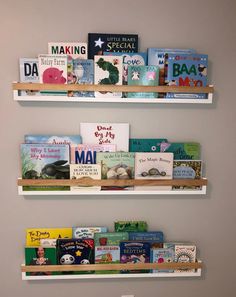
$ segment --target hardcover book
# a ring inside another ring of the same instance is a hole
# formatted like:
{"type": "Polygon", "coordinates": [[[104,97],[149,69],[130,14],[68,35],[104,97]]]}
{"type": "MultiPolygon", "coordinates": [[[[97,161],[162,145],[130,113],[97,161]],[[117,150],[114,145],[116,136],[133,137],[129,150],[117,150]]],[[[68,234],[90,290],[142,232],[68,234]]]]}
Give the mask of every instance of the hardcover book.
{"type": "MultiPolygon", "coordinates": [[[[113,264],[120,263],[120,247],[118,246],[95,246],[95,264],[113,264]]],[[[104,271],[95,271],[96,274],[106,274],[119,273],[119,271],[113,270],[106,270],[104,271]]]]}
{"type": "MultiPolygon", "coordinates": [[[[158,86],[159,84],[159,68],[156,66],[128,66],[128,85],[135,86],[158,86]]],[[[127,98],[156,98],[158,97],[158,93],[154,92],[128,92],[127,98]]]]}
{"type": "Polygon", "coordinates": [[[97,233],[104,233],[108,231],[107,227],[72,227],[72,230],[73,238],[83,239],[87,238],[91,238],[94,239],[94,234],[97,233]]]}
{"type": "MultiPolygon", "coordinates": [[[[39,81],[38,63],[38,59],[36,58],[21,58],[19,59],[20,73],[20,82],[25,83],[38,83],[39,81]]],[[[19,91],[19,92],[21,96],[30,95],[39,95],[40,93],[36,91],[26,90],[21,90],[23,91],[19,91]]]]}
{"type": "Polygon", "coordinates": [[[71,164],[96,164],[96,158],[97,152],[115,152],[116,150],[116,145],[114,144],[80,144],[76,146],[71,146],[71,164]]]}
{"type": "Polygon", "coordinates": [[[148,225],[146,221],[116,221],[115,220],[114,225],[115,232],[147,232],[148,230],[148,225]]]}
{"type": "Polygon", "coordinates": [[[116,34],[96,33],[89,33],[88,36],[88,57],[89,59],[93,59],[95,55],[103,55],[104,52],[138,52],[138,35],[136,34],[116,34]]]}
{"type": "MultiPolygon", "coordinates": [[[[101,85],[122,85],[122,71],[123,73],[122,57],[118,56],[94,56],[94,84],[101,85]]],[[[122,96],[122,92],[104,92],[106,91],[101,92],[97,91],[96,93],[95,91],[95,97],[103,97],[101,98],[108,97],[121,98],[122,96]]]]}
{"type": "MultiPolygon", "coordinates": [[[[69,165],[70,161],[69,154],[70,154],[69,145],[59,144],[21,144],[21,157],[22,179],[69,179],[69,165]]],[[[23,191],[47,191],[52,190],[56,191],[61,190],[68,190],[71,188],[67,186],[33,186],[23,186],[23,191]]]]}
{"type": "Polygon", "coordinates": [[[129,240],[132,241],[147,241],[151,243],[163,243],[164,241],[164,235],[162,231],[151,231],[147,232],[129,232],[129,240]]]}
{"type": "MultiPolygon", "coordinates": [[[[192,55],[186,54],[168,54],[168,64],[167,81],[168,85],[182,86],[197,87],[203,87],[207,86],[207,79],[208,59],[208,55],[198,54],[190,54],[192,55]]],[[[167,93],[167,98],[185,98],[202,99],[206,99],[206,94],[200,93],[195,94],[191,93],[192,94],[186,93],[167,93]]]]}
{"type": "Polygon", "coordinates": [[[129,139],[129,151],[132,152],[160,152],[160,146],[162,142],[166,143],[167,141],[168,140],[164,138],[152,139],[148,139],[132,138],[134,139],[129,139]]]}
{"type": "Polygon", "coordinates": [[[72,58],[73,59],[87,59],[88,56],[87,43],[79,42],[49,42],[48,45],[48,54],[59,55],[67,55],[67,56],[72,58]]]}
{"type": "Polygon", "coordinates": [[[119,151],[128,152],[129,146],[129,124],[127,123],[80,123],[80,134],[82,138],[83,143],[88,144],[115,144],[116,146],[116,150],[119,151]]]}
{"type": "MultiPolygon", "coordinates": [[[[180,263],[192,263],[196,262],[196,246],[194,245],[175,245],[175,262],[180,263]]],[[[176,270],[176,272],[195,272],[195,270],[193,269],[178,269],[180,270],[176,270]]]]}
{"type": "MultiPolygon", "coordinates": [[[[173,153],[158,153],[152,152],[154,153],[135,153],[135,179],[172,179],[173,175],[173,153]]],[[[135,190],[171,190],[171,186],[135,186],[135,190]]]]}
{"type": "Polygon", "coordinates": [[[173,153],[174,155],[174,160],[197,160],[201,159],[201,151],[200,144],[195,142],[176,142],[166,143],[162,142],[160,146],[161,152],[163,152],[168,153],[166,152],[173,153]]]}
{"type": "MultiPolygon", "coordinates": [[[[175,255],[173,250],[172,249],[164,248],[154,248],[152,249],[151,250],[151,263],[159,263],[159,264],[163,263],[167,263],[174,262],[175,259],[175,255]]],[[[167,272],[167,273],[175,271],[171,269],[155,269],[151,271],[154,273],[167,272]]]]}
{"type": "Polygon", "coordinates": [[[128,232],[104,232],[99,233],[95,233],[94,236],[95,246],[119,246],[120,242],[120,241],[124,241],[128,240],[129,234],[128,236],[128,232]]]}
{"type": "MultiPolygon", "coordinates": [[[[70,164],[70,179],[79,179],[83,178],[88,177],[94,180],[100,180],[101,178],[101,166],[97,164],[70,164]]],[[[101,190],[101,186],[90,186],[84,185],[82,186],[71,186],[70,189],[72,191],[82,191],[80,190],[87,191],[99,191],[101,190]]]]}
{"type": "Polygon", "coordinates": [[[27,228],[26,231],[26,246],[39,246],[40,244],[40,240],[43,239],[49,239],[68,238],[72,238],[72,228],[27,228]]]}
{"type": "Polygon", "coordinates": [[[44,143],[47,144],[61,144],[73,146],[71,145],[77,145],[82,143],[82,140],[80,135],[46,135],[28,134],[30,135],[25,135],[24,138],[25,143],[30,144],[44,143]]]}

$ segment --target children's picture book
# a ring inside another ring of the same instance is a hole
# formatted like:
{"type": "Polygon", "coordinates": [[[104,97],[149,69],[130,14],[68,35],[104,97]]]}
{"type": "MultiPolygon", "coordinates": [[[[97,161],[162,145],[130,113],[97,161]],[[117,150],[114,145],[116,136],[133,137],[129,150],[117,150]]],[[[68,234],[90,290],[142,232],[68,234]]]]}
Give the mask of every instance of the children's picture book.
{"type": "MultiPolygon", "coordinates": [[[[95,246],[95,264],[113,264],[120,263],[120,247],[118,246],[95,246]]],[[[107,270],[101,271],[103,270],[99,271],[95,271],[95,274],[106,274],[119,273],[119,271],[111,270],[107,270]]]]}
{"type": "MultiPolygon", "coordinates": [[[[173,153],[159,153],[154,152],[152,153],[135,153],[135,179],[172,179],[173,175],[173,153]]],[[[135,186],[135,190],[171,190],[171,186],[135,186]]]]}
{"type": "Polygon", "coordinates": [[[75,146],[82,143],[82,140],[80,135],[44,135],[32,134],[28,134],[24,136],[24,142],[28,144],[35,144],[39,143],[52,144],[61,144],[68,145],[72,146],[73,144],[75,146]]]}
{"type": "MultiPolygon", "coordinates": [[[[71,64],[72,62],[70,75],[68,75],[68,83],[72,84],[93,84],[94,82],[94,61],[90,59],[75,59],[70,62],[71,64]]],[[[71,97],[94,97],[94,92],[92,91],[68,91],[68,96],[71,97]]]]}
{"type": "MultiPolygon", "coordinates": [[[[117,56],[113,55],[115,56],[94,56],[94,84],[101,85],[122,85],[122,77],[123,69],[122,58],[121,56],[117,56]]],[[[122,96],[122,92],[107,92],[103,91],[101,92],[97,91],[96,93],[95,91],[95,97],[108,97],[121,98],[122,96]]]]}
{"type": "MultiPolygon", "coordinates": [[[[20,82],[25,83],[39,83],[39,78],[38,63],[38,59],[36,58],[21,58],[19,59],[20,77],[20,82]]],[[[19,91],[19,93],[21,96],[30,95],[39,95],[40,93],[36,91],[28,90],[21,90],[23,91],[19,91]]]]}
{"type": "Polygon", "coordinates": [[[48,45],[48,54],[59,55],[66,55],[74,59],[87,59],[88,56],[87,43],[83,42],[49,42],[48,45]]]}
{"type": "MultiPolygon", "coordinates": [[[[101,178],[101,166],[98,164],[70,164],[70,179],[81,179],[86,177],[95,180],[100,180],[101,178]]],[[[70,189],[72,191],[99,191],[101,190],[101,186],[92,186],[83,185],[79,186],[71,186],[70,189]]]]}
{"type": "Polygon", "coordinates": [[[164,241],[164,235],[162,231],[151,231],[147,232],[129,232],[129,240],[132,241],[147,241],[153,243],[163,243],[164,241]]]}
{"type": "MultiPolygon", "coordinates": [[[[151,263],[159,263],[157,264],[165,263],[169,263],[174,262],[175,258],[174,250],[173,249],[163,248],[152,248],[151,251],[151,263]]],[[[167,273],[175,271],[172,269],[155,269],[151,271],[154,273],[168,272],[167,273]]]]}
{"type": "Polygon", "coordinates": [[[72,145],[70,149],[71,151],[71,164],[96,164],[97,162],[96,158],[97,152],[115,152],[116,150],[116,145],[114,144],[79,144],[76,146],[72,145]]]}
{"type": "MultiPolygon", "coordinates": [[[[40,266],[45,265],[57,265],[56,248],[54,247],[45,247],[39,246],[37,247],[25,247],[25,265],[36,265],[40,266]]],[[[56,272],[52,272],[48,271],[42,272],[37,271],[39,272],[27,272],[26,275],[37,276],[48,275],[52,275],[59,274],[56,272]]]]}
{"type": "Polygon", "coordinates": [[[95,55],[103,55],[104,52],[126,52],[130,53],[134,52],[138,52],[138,35],[136,34],[113,34],[107,33],[109,34],[103,33],[88,33],[88,58],[93,60],[95,55]]]}
{"type": "MultiPolygon", "coordinates": [[[[208,59],[208,55],[198,54],[168,54],[168,64],[167,81],[168,85],[180,86],[199,87],[203,87],[207,86],[207,79],[208,59]]],[[[206,99],[206,94],[202,93],[193,94],[185,93],[167,93],[166,98],[185,98],[202,99],[206,99]]]]}
{"type": "MultiPolygon", "coordinates": [[[[65,144],[21,144],[21,159],[22,179],[70,179],[69,165],[70,161],[69,154],[70,154],[69,145],[65,144]]],[[[23,186],[23,191],[47,191],[51,190],[58,191],[68,190],[71,188],[67,186],[23,186]]]]}
{"type": "MultiPolygon", "coordinates": [[[[173,179],[200,179],[202,176],[202,161],[200,160],[174,160],[173,165],[173,179]]],[[[201,186],[172,186],[172,189],[201,189],[201,186]]]]}
{"type": "MultiPolygon", "coordinates": [[[[135,264],[146,263],[150,263],[150,243],[142,241],[133,241],[135,242],[129,241],[122,241],[120,244],[120,262],[123,263],[131,263],[135,264]]],[[[149,270],[122,270],[121,273],[148,273],[151,271],[149,270]]]]}
{"type": "Polygon", "coordinates": [[[128,152],[129,148],[129,124],[127,123],[80,123],[80,135],[82,136],[82,140],[83,144],[115,144],[116,146],[116,151],[119,151],[128,152]]]}
{"type": "MultiPolygon", "coordinates": [[[[159,70],[158,66],[128,66],[128,85],[135,86],[158,86],[159,84],[159,70]]],[[[128,92],[127,98],[156,98],[158,97],[158,93],[156,92],[128,92]]]]}
{"type": "Polygon", "coordinates": [[[40,240],[45,239],[49,239],[68,238],[72,238],[72,228],[27,228],[26,231],[26,246],[39,246],[40,244],[40,240]]]}
{"type": "MultiPolygon", "coordinates": [[[[38,56],[39,66],[39,82],[45,84],[67,84],[67,66],[68,68],[67,61],[67,55],[59,55],[45,54],[41,54],[38,56]]],[[[64,91],[41,91],[41,94],[45,94],[45,95],[49,94],[58,95],[64,95],[67,93],[64,91]]]]}
{"type": "Polygon", "coordinates": [[[115,232],[147,232],[148,230],[148,225],[146,221],[115,221],[114,224],[114,228],[115,232]]]}
{"type": "Polygon", "coordinates": [[[127,241],[129,237],[128,232],[102,232],[100,233],[95,233],[94,236],[95,246],[119,246],[121,241],[127,241]]]}
{"type": "Polygon", "coordinates": [[[56,243],[57,239],[55,238],[50,238],[46,239],[48,238],[42,238],[44,239],[40,239],[40,246],[45,247],[56,247],[56,243]]]}
{"type": "Polygon", "coordinates": [[[106,227],[79,227],[75,226],[73,227],[72,228],[72,234],[73,238],[83,239],[87,238],[91,238],[94,239],[94,234],[97,233],[103,233],[108,232],[108,228],[106,227]]]}
{"type": "Polygon", "coordinates": [[[200,160],[201,158],[201,152],[200,143],[194,142],[172,142],[166,143],[162,142],[160,146],[160,151],[163,152],[168,153],[166,152],[173,153],[174,155],[174,160],[200,160]]]}
{"type": "Polygon", "coordinates": [[[166,138],[153,138],[148,139],[142,138],[133,138],[129,139],[129,151],[132,152],[160,152],[160,147],[161,143],[165,142],[166,144],[167,140],[166,138]]]}
{"type": "MultiPolygon", "coordinates": [[[[175,262],[180,263],[192,263],[196,262],[196,246],[194,245],[175,245],[175,262]]],[[[176,270],[176,272],[195,272],[195,270],[193,269],[178,269],[180,270],[176,270]]]]}

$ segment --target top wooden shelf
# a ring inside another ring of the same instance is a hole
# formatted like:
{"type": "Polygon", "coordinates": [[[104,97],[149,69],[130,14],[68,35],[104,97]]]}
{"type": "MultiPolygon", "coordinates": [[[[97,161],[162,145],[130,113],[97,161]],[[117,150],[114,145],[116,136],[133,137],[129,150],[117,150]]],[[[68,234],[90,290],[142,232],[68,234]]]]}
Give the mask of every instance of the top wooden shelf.
{"type": "Polygon", "coordinates": [[[12,85],[13,88],[14,100],[19,101],[34,101],[75,102],[100,102],[107,103],[105,102],[145,103],[208,103],[206,104],[212,103],[214,89],[213,86],[201,87],[189,87],[167,86],[133,86],[121,85],[123,86],[115,85],[88,85],[70,84],[66,85],[58,84],[51,84],[29,83],[20,83],[14,82],[12,85]],[[90,91],[113,92],[142,92],[177,93],[181,94],[179,98],[116,98],[108,97],[104,98],[84,97],[73,97],[62,95],[29,95],[21,96],[19,91],[23,90],[38,91],[90,91]],[[187,98],[187,93],[191,93],[195,94],[200,93],[204,93],[208,94],[207,99],[195,99],[187,98]]]}

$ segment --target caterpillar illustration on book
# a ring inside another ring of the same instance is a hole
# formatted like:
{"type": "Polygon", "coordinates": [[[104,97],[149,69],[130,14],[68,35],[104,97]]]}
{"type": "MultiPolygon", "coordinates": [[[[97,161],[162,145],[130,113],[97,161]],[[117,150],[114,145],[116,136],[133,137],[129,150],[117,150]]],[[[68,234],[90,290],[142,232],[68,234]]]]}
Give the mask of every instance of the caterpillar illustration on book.
{"type": "Polygon", "coordinates": [[[117,84],[119,80],[119,71],[117,67],[114,65],[117,65],[118,61],[118,60],[114,58],[113,63],[106,61],[102,58],[100,58],[97,62],[97,64],[102,70],[110,72],[109,73],[109,77],[107,78],[101,79],[100,84],[117,84]]]}

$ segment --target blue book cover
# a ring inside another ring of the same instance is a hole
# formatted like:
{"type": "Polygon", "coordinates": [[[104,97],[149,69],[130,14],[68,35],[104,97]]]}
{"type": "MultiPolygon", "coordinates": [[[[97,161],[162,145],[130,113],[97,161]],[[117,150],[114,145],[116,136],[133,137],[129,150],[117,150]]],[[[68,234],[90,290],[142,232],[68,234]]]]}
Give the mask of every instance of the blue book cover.
{"type": "MultiPolygon", "coordinates": [[[[151,263],[156,263],[160,264],[163,263],[167,263],[174,262],[175,258],[175,254],[173,249],[169,248],[159,248],[155,249],[155,248],[151,250],[151,263]]],[[[175,270],[167,269],[159,269],[157,270],[155,269],[151,271],[154,273],[167,272],[172,272],[175,270]]]]}
{"type": "Polygon", "coordinates": [[[29,135],[25,135],[24,138],[25,143],[34,144],[40,143],[57,144],[62,144],[73,145],[75,146],[82,143],[82,139],[80,135],[47,135],[31,134],[27,134],[29,135]]]}
{"type": "MultiPolygon", "coordinates": [[[[168,64],[167,81],[168,85],[180,86],[199,87],[203,87],[207,86],[207,79],[208,59],[208,55],[198,54],[168,54],[168,64]]],[[[186,93],[167,93],[166,98],[181,98],[202,99],[206,99],[208,94],[199,93],[195,94],[191,93],[192,94],[186,93]]]]}
{"type": "Polygon", "coordinates": [[[145,241],[157,243],[163,243],[164,241],[164,235],[162,231],[152,231],[147,232],[129,232],[129,240],[132,241],[145,241]]]}
{"type": "Polygon", "coordinates": [[[160,147],[161,143],[165,142],[166,144],[167,140],[168,139],[163,138],[159,138],[155,139],[156,138],[151,139],[139,138],[133,138],[129,139],[129,152],[160,152],[160,147]]]}
{"type": "Polygon", "coordinates": [[[138,35],[136,34],[120,34],[92,33],[88,33],[88,58],[93,60],[95,55],[103,55],[104,52],[138,52],[138,35]]]}

